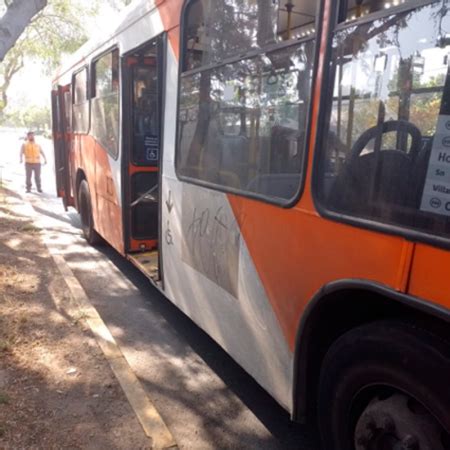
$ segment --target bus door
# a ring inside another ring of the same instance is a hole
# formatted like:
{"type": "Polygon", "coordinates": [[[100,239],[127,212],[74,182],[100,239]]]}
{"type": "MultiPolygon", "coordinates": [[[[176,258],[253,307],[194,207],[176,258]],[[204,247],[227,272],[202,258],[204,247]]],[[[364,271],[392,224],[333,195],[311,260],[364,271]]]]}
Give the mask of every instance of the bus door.
{"type": "Polygon", "coordinates": [[[52,108],[53,136],[55,159],[56,185],[58,197],[62,198],[65,209],[67,210],[68,206],[74,206],[74,198],[71,190],[70,175],[70,162],[69,158],[70,146],[70,108],[71,102],[70,85],[65,86],[58,86],[52,93],[52,108]]]}
{"type": "Polygon", "coordinates": [[[162,38],[157,38],[125,56],[123,65],[124,97],[124,220],[127,251],[146,262],[151,262],[154,272],[154,266],[158,262],[157,254],[159,230],[159,198],[161,147],[161,125],[162,73],[162,38]],[[151,253],[152,258],[148,257],[151,253]]]}

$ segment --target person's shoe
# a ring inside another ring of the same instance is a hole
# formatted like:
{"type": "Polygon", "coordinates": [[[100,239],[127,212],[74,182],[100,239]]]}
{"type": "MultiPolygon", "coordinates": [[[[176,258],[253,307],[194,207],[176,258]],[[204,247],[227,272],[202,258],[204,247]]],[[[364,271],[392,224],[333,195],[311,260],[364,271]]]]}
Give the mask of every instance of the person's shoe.
{"type": "Polygon", "coordinates": [[[31,193],[31,190],[30,189],[26,189],[26,193],[31,193]]]}
{"type": "Polygon", "coordinates": [[[37,188],[38,193],[43,193],[43,190],[39,188],[38,190],[37,188]]]}

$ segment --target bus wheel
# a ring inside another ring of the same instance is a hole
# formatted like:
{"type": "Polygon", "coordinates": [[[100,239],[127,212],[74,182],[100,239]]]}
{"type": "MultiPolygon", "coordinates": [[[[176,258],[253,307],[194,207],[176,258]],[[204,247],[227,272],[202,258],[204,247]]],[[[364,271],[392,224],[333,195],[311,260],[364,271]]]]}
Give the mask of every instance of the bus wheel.
{"type": "Polygon", "coordinates": [[[85,238],[89,244],[94,245],[101,243],[101,238],[99,234],[95,231],[94,226],[91,203],[91,198],[88,184],[86,180],[82,180],[79,187],[78,194],[78,202],[83,234],[85,238]]]}
{"type": "Polygon", "coordinates": [[[448,384],[450,377],[450,344],[427,332],[404,323],[385,321],[362,326],[348,332],[338,339],[327,352],[322,366],[319,384],[318,411],[319,426],[324,450],[450,450],[450,391],[448,384]]]}

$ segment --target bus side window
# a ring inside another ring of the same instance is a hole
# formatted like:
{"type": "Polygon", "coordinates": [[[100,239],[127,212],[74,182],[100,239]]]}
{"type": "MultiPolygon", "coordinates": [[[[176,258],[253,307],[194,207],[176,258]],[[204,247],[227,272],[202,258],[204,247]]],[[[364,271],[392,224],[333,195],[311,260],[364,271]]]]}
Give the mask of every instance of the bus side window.
{"type": "Polygon", "coordinates": [[[317,2],[295,0],[286,2],[236,2],[232,0],[197,0],[190,3],[186,11],[183,59],[184,67],[180,84],[179,138],[177,150],[177,170],[179,175],[225,189],[232,189],[260,196],[281,203],[292,200],[299,190],[302,176],[315,49],[315,18],[317,2]],[[286,46],[284,41],[292,41],[292,45],[286,46]],[[250,51],[254,52],[248,56],[241,56],[250,51]],[[229,29],[237,30],[230,34],[229,29]],[[225,57],[229,62],[223,64],[225,57]]]}
{"type": "Polygon", "coordinates": [[[358,19],[372,13],[392,8],[393,7],[410,2],[412,0],[348,0],[347,6],[346,19],[347,21],[358,19]]]}
{"type": "Polygon", "coordinates": [[[378,15],[371,21],[356,22],[340,28],[334,33],[331,63],[331,73],[334,78],[330,83],[327,125],[324,130],[321,154],[319,200],[328,210],[349,216],[446,235],[450,234],[450,209],[445,208],[450,202],[444,198],[450,193],[450,169],[442,156],[450,139],[444,139],[450,129],[450,105],[449,99],[450,76],[447,56],[450,50],[448,43],[442,40],[442,31],[450,28],[450,17],[438,1],[425,6],[399,10],[387,9],[384,15],[378,15]]]}
{"type": "Polygon", "coordinates": [[[73,124],[73,131],[76,133],[80,133],[84,134],[89,132],[89,107],[87,91],[88,83],[88,73],[86,67],[74,75],[73,80],[73,112],[72,116],[73,124]]]}
{"type": "Polygon", "coordinates": [[[92,134],[109,154],[114,157],[117,157],[119,149],[119,54],[118,50],[115,50],[103,56],[93,63],[92,98],[92,134]]]}
{"type": "Polygon", "coordinates": [[[65,114],[65,122],[66,128],[65,132],[70,134],[72,127],[72,109],[70,108],[71,100],[71,91],[69,90],[64,93],[65,114]]]}
{"type": "Polygon", "coordinates": [[[226,58],[239,53],[241,54],[253,49],[258,49],[288,40],[295,40],[314,35],[316,18],[317,2],[310,0],[299,0],[273,1],[261,0],[250,2],[236,2],[232,0],[194,0],[189,5],[186,11],[184,45],[184,70],[191,70],[198,67],[219,63],[226,58]]]}

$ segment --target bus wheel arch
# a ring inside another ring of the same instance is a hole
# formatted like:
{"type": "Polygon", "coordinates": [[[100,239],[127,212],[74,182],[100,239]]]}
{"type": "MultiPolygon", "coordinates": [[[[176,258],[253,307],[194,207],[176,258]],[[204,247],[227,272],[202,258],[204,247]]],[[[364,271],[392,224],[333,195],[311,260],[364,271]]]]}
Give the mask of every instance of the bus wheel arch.
{"type": "Polygon", "coordinates": [[[91,245],[96,245],[101,243],[102,239],[96,230],[93,216],[92,203],[92,199],[88,183],[86,178],[81,179],[77,190],[78,206],[83,234],[87,242],[91,245]]]}
{"type": "Polygon", "coordinates": [[[424,330],[432,330],[434,334],[449,341],[448,328],[450,313],[444,308],[419,299],[402,294],[372,282],[361,280],[342,280],[325,285],[311,300],[303,316],[297,334],[294,358],[293,419],[299,422],[315,421],[320,373],[326,353],[337,340],[348,331],[363,325],[378,321],[396,319],[402,322],[411,323],[424,330]]]}

